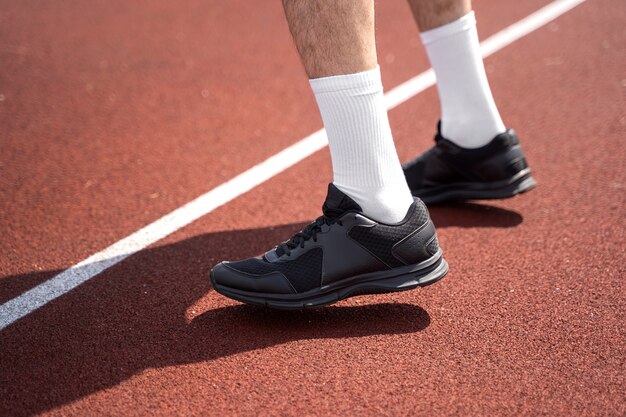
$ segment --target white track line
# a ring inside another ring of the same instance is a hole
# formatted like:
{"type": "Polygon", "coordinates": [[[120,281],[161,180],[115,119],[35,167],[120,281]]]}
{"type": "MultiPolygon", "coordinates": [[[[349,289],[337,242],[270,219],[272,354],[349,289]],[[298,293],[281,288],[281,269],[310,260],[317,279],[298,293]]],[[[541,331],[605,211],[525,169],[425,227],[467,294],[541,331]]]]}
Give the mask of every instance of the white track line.
{"type": "MultiPolygon", "coordinates": [[[[325,131],[321,129],[253,167],[150,224],[84,260],[0,306],[0,330],[73,289],[126,258],[160,240],[252,189],[325,147],[327,143],[325,131]]],[[[481,42],[482,57],[487,57],[560,16],[587,0],[557,0],[481,42]]],[[[430,69],[412,78],[389,91],[385,95],[387,109],[390,110],[435,84],[435,73],[430,69]]]]}

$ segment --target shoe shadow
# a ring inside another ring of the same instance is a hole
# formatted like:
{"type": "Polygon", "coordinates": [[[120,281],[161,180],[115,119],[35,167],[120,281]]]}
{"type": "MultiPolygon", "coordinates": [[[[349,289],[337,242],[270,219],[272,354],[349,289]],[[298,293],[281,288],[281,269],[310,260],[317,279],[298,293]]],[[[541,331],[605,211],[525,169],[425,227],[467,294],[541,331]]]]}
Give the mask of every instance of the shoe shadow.
{"type": "Polygon", "coordinates": [[[523,216],[517,212],[483,203],[459,202],[428,206],[428,208],[436,228],[456,227],[469,228],[509,228],[517,226],[523,222],[523,216]]]}
{"type": "MultiPolygon", "coordinates": [[[[230,303],[211,290],[207,272],[217,261],[256,255],[302,228],[302,223],[267,228],[211,233],[144,250],[111,267],[87,282],[6,328],[0,332],[0,415],[29,416],[47,411],[119,384],[147,369],[206,362],[231,355],[305,339],[335,339],[420,332],[430,324],[428,312],[416,305],[391,303],[356,306],[334,306],[319,310],[283,312],[230,303]],[[198,309],[199,315],[190,314],[190,309],[198,309]]],[[[48,279],[61,271],[45,271],[0,278],[0,291],[5,297],[23,288],[25,282],[32,286],[48,279]]]]}
{"type": "MultiPolygon", "coordinates": [[[[482,203],[458,202],[434,205],[429,207],[431,217],[436,227],[440,229],[448,227],[476,228],[508,228],[517,226],[523,222],[522,215],[514,211],[482,203]]],[[[295,223],[291,224],[259,229],[225,232],[233,236],[234,240],[226,243],[225,250],[221,252],[214,244],[209,251],[199,254],[201,261],[212,265],[224,259],[241,259],[249,255],[255,255],[283,240],[305,227],[307,223],[295,223]],[[211,254],[207,260],[206,253],[211,254]]],[[[0,287],[0,303],[4,303],[52,277],[61,271],[40,271],[27,274],[1,278],[0,287]]],[[[197,242],[204,244],[203,239],[199,237],[197,242]]],[[[218,238],[207,237],[208,240],[214,239],[219,240],[218,238]]]]}

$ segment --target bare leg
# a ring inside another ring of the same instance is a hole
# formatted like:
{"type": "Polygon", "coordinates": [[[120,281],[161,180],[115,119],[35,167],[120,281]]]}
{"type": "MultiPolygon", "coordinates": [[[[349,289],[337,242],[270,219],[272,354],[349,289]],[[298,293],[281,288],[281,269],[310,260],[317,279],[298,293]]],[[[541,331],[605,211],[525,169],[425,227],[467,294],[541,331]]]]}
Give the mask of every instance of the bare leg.
{"type": "Polygon", "coordinates": [[[283,0],[284,8],[290,30],[309,78],[316,78],[334,75],[356,73],[374,68],[377,64],[375,41],[374,10],[374,0],[283,0]]]}
{"type": "Polygon", "coordinates": [[[464,16],[471,11],[471,0],[408,0],[415,20],[421,32],[433,29],[451,22],[464,16]]]}

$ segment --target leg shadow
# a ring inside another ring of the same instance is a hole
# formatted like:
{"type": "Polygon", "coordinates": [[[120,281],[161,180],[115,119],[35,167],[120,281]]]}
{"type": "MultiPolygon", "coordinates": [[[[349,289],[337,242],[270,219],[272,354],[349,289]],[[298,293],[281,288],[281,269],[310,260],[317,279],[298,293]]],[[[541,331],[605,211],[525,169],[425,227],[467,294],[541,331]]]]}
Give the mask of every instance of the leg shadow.
{"type": "MultiPolygon", "coordinates": [[[[111,267],[87,282],[6,328],[0,334],[0,415],[29,416],[55,408],[116,385],[146,369],[210,361],[218,358],[304,339],[334,339],[418,332],[430,324],[429,314],[418,306],[406,304],[379,304],[354,307],[341,305],[313,311],[278,312],[242,305],[210,308],[190,321],[186,318],[189,307],[198,302],[215,306],[225,303],[211,290],[207,272],[217,261],[256,255],[302,228],[303,223],[275,227],[212,233],[144,250],[111,267]]],[[[6,294],[13,292],[24,283],[42,282],[60,271],[45,271],[1,279],[0,284],[6,294]]]]}

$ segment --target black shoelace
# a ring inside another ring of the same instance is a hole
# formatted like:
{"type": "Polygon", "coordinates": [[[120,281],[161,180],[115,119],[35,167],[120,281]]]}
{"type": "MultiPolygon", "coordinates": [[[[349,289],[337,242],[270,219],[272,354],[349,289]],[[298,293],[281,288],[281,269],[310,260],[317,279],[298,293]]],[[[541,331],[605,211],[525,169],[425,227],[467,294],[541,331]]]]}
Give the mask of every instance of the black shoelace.
{"type": "Polygon", "coordinates": [[[317,233],[320,232],[324,225],[331,225],[335,223],[342,225],[342,222],[337,218],[346,212],[339,210],[335,210],[325,207],[324,214],[308,225],[301,231],[297,233],[291,238],[277,247],[277,251],[281,251],[289,257],[291,253],[291,250],[299,247],[304,248],[305,242],[311,239],[315,242],[317,242],[317,233]]]}

